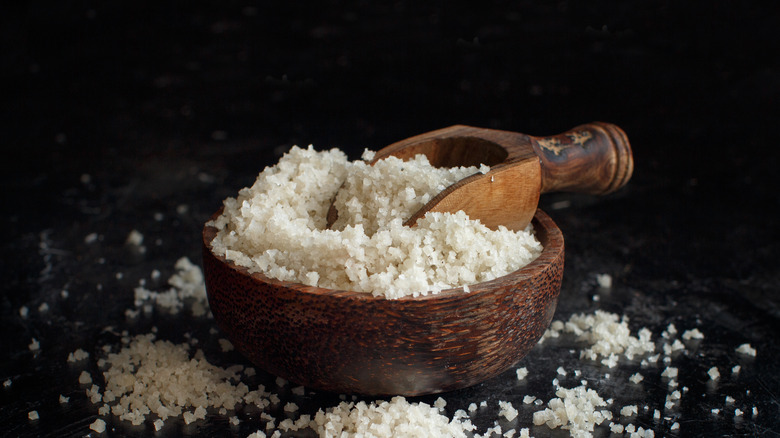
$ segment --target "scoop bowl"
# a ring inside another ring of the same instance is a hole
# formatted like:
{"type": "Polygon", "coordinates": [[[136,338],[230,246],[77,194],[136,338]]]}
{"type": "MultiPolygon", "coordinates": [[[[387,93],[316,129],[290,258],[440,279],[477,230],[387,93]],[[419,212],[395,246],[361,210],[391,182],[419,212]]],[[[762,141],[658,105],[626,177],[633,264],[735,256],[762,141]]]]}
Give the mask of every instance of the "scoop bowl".
{"type": "Polygon", "coordinates": [[[327,289],[271,279],[259,273],[253,273],[212,252],[211,244],[218,230],[207,224],[203,230],[203,265],[209,305],[218,325],[239,352],[265,371],[309,388],[342,393],[413,396],[443,392],[471,386],[495,376],[511,368],[536,344],[550,323],[556,308],[563,273],[564,243],[561,231],[547,214],[538,209],[532,221],[537,236],[544,248],[540,256],[528,265],[503,277],[469,286],[469,293],[457,288],[425,296],[385,299],[361,292],[327,289]]]}

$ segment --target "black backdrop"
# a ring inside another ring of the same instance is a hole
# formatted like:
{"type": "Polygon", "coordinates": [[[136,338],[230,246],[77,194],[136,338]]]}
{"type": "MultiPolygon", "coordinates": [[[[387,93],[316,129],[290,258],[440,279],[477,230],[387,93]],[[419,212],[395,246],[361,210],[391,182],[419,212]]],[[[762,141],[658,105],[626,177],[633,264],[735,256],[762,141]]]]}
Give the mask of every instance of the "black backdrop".
{"type": "MultiPolygon", "coordinates": [[[[477,2],[399,2],[382,6],[369,2],[290,2],[286,4],[235,2],[21,2],[3,6],[0,105],[3,138],[2,355],[0,378],[13,384],[0,390],[0,418],[8,436],[82,436],[97,413],[77,383],[78,370],[63,361],[78,346],[90,351],[93,369],[102,344],[113,342],[101,329],[108,325],[142,334],[157,325],[161,337],[179,342],[186,331],[207,340],[212,321],[161,314],[128,323],[122,312],[132,305],[132,288],[156,268],[167,278],[176,259],[185,255],[199,263],[199,229],[224,198],[245,186],[293,144],[343,148],[355,159],[364,147],[375,149],[407,136],[458,123],[547,135],[596,119],[616,123],[626,130],[633,144],[636,168],[630,185],[604,198],[569,195],[545,195],[541,205],[563,229],[567,248],[566,272],[556,319],[599,309],[629,315],[633,330],[647,325],[658,336],[670,322],[682,328],[699,327],[706,335],[699,349],[680,357],[680,383],[690,388],[678,407],[654,422],[652,412],[663,407],[666,389],[656,368],[640,390],[602,377],[609,370],[577,362],[565,347],[539,347],[521,362],[533,375],[520,385],[512,373],[446,396],[452,412],[476,400],[511,399],[518,407],[524,393],[551,399],[553,371],[558,365],[581,366],[593,388],[645,406],[633,423],[655,429],[656,436],[771,435],[780,433],[778,402],[778,220],[776,125],[780,87],[778,19],[769,2],[477,2]],[[732,350],[745,341],[758,348],[759,357],[716,387],[707,386],[706,370],[715,365],[725,370],[741,360],[732,350]],[[145,233],[148,252],[130,253],[123,241],[133,228],[145,233]],[[615,286],[608,292],[597,289],[596,273],[611,273],[615,286]],[[723,400],[728,394],[746,414],[737,418],[723,400]],[[58,394],[70,394],[73,402],[63,407],[56,402],[58,394]],[[32,337],[41,341],[40,353],[27,350],[32,337]],[[38,409],[42,419],[28,422],[27,411],[38,409]],[[99,234],[99,244],[86,244],[85,235],[99,234]],[[27,319],[18,314],[23,305],[31,310],[27,319]]],[[[238,428],[227,427],[226,418],[215,414],[195,427],[169,426],[163,433],[246,436],[262,424],[248,415],[238,428]]],[[[245,363],[240,356],[221,355],[215,343],[204,342],[208,356],[221,365],[245,363]]],[[[312,412],[335,403],[332,395],[317,393],[300,402],[312,412]]],[[[105,417],[116,436],[152,433],[105,417]]],[[[474,420],[481,432],[498,418],[495,409],[478,413],[474,420]]],[[[530,427],[533,409],[525,407],[514,427],[530,427]]],[[[611,374],[629,376],[638,365],[628,363],[611,374]]],[[[533,436],[548,436],[549,428],[532,428],[533,436]]]]}

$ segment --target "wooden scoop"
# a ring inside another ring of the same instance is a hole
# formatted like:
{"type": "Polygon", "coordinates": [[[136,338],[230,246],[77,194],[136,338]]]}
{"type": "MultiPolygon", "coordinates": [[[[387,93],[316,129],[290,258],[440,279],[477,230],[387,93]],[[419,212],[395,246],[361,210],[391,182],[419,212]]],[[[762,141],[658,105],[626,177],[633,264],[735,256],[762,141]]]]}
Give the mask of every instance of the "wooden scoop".
{"type": "MultiPolygon", "coordinates": [[[[457,125],[426,133],[399,141],[378,151],[371,164],[390,155],[406,160],[420,154],[426,155],[433,166],[444,167],[489,165],[491,170],[484,174],[478,173],[458,181],[441,192],[408,219],[404,224],[412,226],[427,212],[454,212],[462,210],[472,219],[478,219],[485,225],[494,229],[501,225],[513,230],[524,229],[534,216],[541,193],[560,191],[600,194],[613,192],[626,184],[633,172],[633,160],[629,142],[624,131],[615,125],[602,122],[595,122],[578,126],[562,134],[546,137],[535,137],[520,133],[457,125]]],[[[332,204],[327,215],[328,228],[337,220],[338,212],[332,204]]]]}

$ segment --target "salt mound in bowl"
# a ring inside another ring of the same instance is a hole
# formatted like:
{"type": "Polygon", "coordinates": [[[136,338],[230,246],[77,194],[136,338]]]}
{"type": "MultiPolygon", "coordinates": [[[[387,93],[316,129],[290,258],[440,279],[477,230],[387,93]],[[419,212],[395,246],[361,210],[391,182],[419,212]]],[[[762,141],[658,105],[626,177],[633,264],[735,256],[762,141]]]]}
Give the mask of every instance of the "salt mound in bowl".
{"type": "MultiPolygon", "coordinates": [[[[564,243],[561,231],[547,214],[538,209],[532,223],[543,250],[539,257],[525,267],[499,278],[469,286],[469,292],[456,288],[422,296],[389,299],[362,292],[328,289],[276,280],[248,270],[212,252],[211,244],[218,230],[207,224],[203,231],[203,265],[209,304],[216,321],[238,351],[259,367],[273,374],[305,387],[342,393],[413,396],[448,391],[471,386],[510,369],[537,343],[553,318],[563,275],[564,243]]],[[[219,217],[221,209],[211,219],[219,217]]]]}

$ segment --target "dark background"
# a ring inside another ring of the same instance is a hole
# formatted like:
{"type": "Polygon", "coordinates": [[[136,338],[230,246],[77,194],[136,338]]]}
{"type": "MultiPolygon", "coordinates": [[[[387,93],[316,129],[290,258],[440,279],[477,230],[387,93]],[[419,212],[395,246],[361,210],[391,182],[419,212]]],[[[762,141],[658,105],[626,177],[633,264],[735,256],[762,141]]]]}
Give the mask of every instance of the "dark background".
{"type": "MultiPolygon", "coordinates": [[[[0,379],[14,382],[0,391],[0,436],[83,436],[97,414],[76,382],[81,369],[64,363],[68,353],[80,347],[91,353],[89,367],[95,369],[100,345],[117,341],[102,330],[107,325],[135,334],[160,327],[160,338],[181,342],[184,332],[201,337],[210,360],[221,365],[246,362],[238,355],[220,355],[210,320],[163,314],[128,322],[122,312],[133,305],[133,287],[154,269],[162,271],[160,290],[181,255],[200,262],[200,229],[224,198],[251,184],[260,170],[274,163],[292,145],[344,148],[355,159],[365,147],[373,149],[417,133],[461,123],[539,135],[557,134],[581,123],[602,119],[622,126],[632,142],[636,169],[629,186],[610,196],[544,195],[541,205],[563,230],[567,245],[566,272],[556,319],[599,308],[628,316],[633,330],[646,326],[657,336],[672,322],[681,330],[698,327],[706,336],[698,348],[675,358],[681,386],[690,387],[678,408],[653,421],[652,409],[662,409],[666,390],[658,369],[648,370],[641,390],[624,382],[639,367],[634,362],[612,370],[577,361],[568,344],[539,346],[520,363],[532,372],[526,383],[517,383],[513,371],[472,388],[444,395],[452,411],[479,400],[512,400],[518,408],[525,393],[549,400],[556,366],[579,367],[599,393],[651,407],[632,421],[663,436],[777,436],[780,432],[778,223],[777,126],[780,89],[778,18],[770,2],[687,2],[654,0],[633,2],[399,2],[382,6],[371,2],[291,2],[283,4],[238,2],[15,2],[1,7],[0,102],[2,137],[2,329],[0,379]],[[132,252],[123,242],[133,228],[144,233],[147,253],[132,252]],[[758,349],[758,358],[745,364],[733,349],[746,341],[758,349]],[[599,272],[613,275],[614,288],[600,291],[594,278],[599,272]],[[718,385],[707,384],[706,370],[719,365],[724,376],[718,385]],[[27,350],[32,337],[42,342],[39,354],[27,350]],[[72,395],[70,405],[57,404],[58,394],[72,395]],[[93,231],[102,237],[93,245],[83,239],[93,231]],[[35,423],[26,419],[32,408],[42,415],[35,423]],[[724,371],[743,362],[737,378],[724,371]],[[736,405],[724,406],[725,394],[737,398],[736,405]],[[28,319],[18,315],[22,305],[31,309],[28,319]],[[624,380],[602,379],[605,371],[624,380]],[[734,419],[735,406],[747,412],[734,419]]],[[[262,425],[255,416],[232,428],[216,413],[203,423],[167,427],[163,434],[246,436],[262,425]]],[[[312,412],[339,402],[333,395],[319,394],[297,401],[312,412]]],[[[106,417],[115,436],[152,434],[153,428],[135,428],[106,417]]],[[[498,417],[493,407],[474,418],[481,434],[498,417]]],[[[524,406],[514,427],[530,427],[533,409],[524,406]]],[[[535,427],[532,436],[566,436],[564,432],[535,427]]],[[[595,435],[610,435],[602,426],[595,435]]]]}

